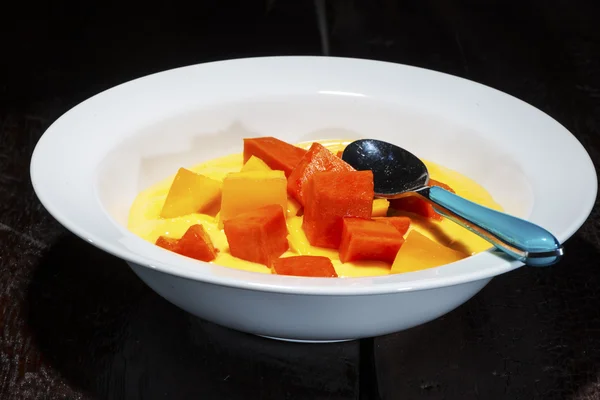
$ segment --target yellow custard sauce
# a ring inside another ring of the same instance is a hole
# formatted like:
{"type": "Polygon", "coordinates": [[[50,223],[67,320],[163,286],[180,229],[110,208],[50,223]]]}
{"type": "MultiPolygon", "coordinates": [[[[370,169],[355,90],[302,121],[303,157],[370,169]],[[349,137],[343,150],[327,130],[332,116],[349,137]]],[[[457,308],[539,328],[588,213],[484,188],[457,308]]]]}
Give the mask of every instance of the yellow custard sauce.
{"type": "MultiPolygon", "coordinates": [[[[223,266],[250,271],[270,274],[271,270],[266,266],[236,258],[230,254],[227,239],[223,230],[219,228],[218,217],[196,213],[170,219],[161,218],[160,213],[175,174],[138,194],[131,207],[128,222],[128,230],[154,244],[160,235],[179,239],[191,225],[202,224],[210,236],[215,247],[219,249],[218,257],[211,263],[223,266]]],[[[294,255],[318,255],[330,257],[339,277],[357,277],[386,275],[390,274],[390,265],[382,262],[356,262],[340,263],[337,250],[314,247],[310,245],[302,229],[302,216],[287,218],[290,248],[282,257],[294,255]]],[[[449,220],[436,221],[408,213],[404,214],[398,213],[393,215],[408,215],[412,220],[410,230],[414,229],[441,244],[467,254],[477,253],[492,247],[488,242],[449,220]]],[[[458,195],[485,206],[502,211],[501,207],[485,189],[472,180],[456,172],[431,162],[423,160],[429,171],[431,178],[445,183],[454,189],[458,195]]],[[[243,157],[241,153],[218,158],[187,169],[216,180],[222,180],[229,172],[239,172],[243,164],[243,157]]],[[[318,141],[334,152],[344,149],[346,142],[333,141],[318,141]]],[[[299,147],[308,148],[312,142],[299,144],[299,147]]]]}

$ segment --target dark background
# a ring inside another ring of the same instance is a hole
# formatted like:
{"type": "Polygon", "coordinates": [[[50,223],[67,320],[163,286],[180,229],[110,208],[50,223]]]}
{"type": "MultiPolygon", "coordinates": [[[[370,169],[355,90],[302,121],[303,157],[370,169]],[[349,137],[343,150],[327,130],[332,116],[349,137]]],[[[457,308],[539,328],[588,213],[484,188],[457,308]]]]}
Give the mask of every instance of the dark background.
{"type": "MultiPolygon", "coordinates": [[[[584,227],[567,243],[567,255],[560,265],[547,269],[524,268],[495,279],[479,295],[447,316],[409,331],[359,342],[319,345],[280,343],[236,332],[196,319],[167,303],[142,284],[122,262],[82,242],[59,226],[37,202],[29,180],[29,159],[35,143],[49,124],[73,105],[102,90],[134,78],[173,67],[214,60],[257,55],[321,54],[322,49],[312,0],[279,0],[269,7],[264,1],[198,0],[193,3],[163,5],[78,2],[23,2],[0,7],[0,399],[152,399],[156,398],[193,399],[600,399],[600,218],[597,207],[584,227]]],[[[434,0],[330,0],[331,54],[385,60],[424,67],[472,79],[521,98],[559,120],[582,142],[598,167],[600,160],[600,36],[598,7],[594,1],[434,0]]]]}

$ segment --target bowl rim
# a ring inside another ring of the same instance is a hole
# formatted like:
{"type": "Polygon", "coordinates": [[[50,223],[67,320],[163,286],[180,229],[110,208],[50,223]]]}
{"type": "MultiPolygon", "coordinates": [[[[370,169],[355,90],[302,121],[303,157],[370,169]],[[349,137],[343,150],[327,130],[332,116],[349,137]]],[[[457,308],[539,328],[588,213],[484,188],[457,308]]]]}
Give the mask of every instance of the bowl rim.
{"type": "MultiPolygon", "coordinates": [[[[493,250],[486,251],[457,262],[426,270],[408,273],[375,277],[343,278],[337,279],[284,276],[256,273],[201,262],[166,251],[136,236],[107,216],[104,227],[112,226],[111,235],[101,234],[82,227],[73,211],[69,209],[66,194],[53,192],[49,180],[48,169],[57,164],[58,154],[53,154],[56,141],[64,140],[68,130],[81,127],[82,117],[97,111],[99,105],[106,104],[121,95],[130,93],[158,82],[172,82],[192,73],[201,74],[205,72],[209,75],[216,70],[233,70],[243,68],[258,68],[266,65],[289,68],[294,65],[307,65],[313,68],[335,68],[341,66],[358,69],[380,68],[400,74],[417,74],[452,82],[466,88],[476,89],[503,99],[552,124],[557,131],[566,136],[560,138],[571,146],[571,150],[579,153],[578,167],[589,183],[584,193],[578,193],[584,204],[576,212],[570,224],[553,233],[562,244],[577,231],[588,217],[595,203],[597,192],[597,177],[592,161],[580,142],[556,121],[536,108],[512,96],[481,84],[444,73],[411,66],[380,61],[338,57],[304,56],[279,56],[275,57],[256,57],[219,61],[176,68],[144,76],[113,87],[93,96],[72,108],[56,120],[46,131],[37,143],[31,158],[30,173],[34,190],[43,206],[60,223],[73,233],[97,247],[123,260],[183,278],[243,289],[306,295],[371,295],[430,289],[461,284],[493,277],[522,266],[521,262],[510,260],[493,250]],[[480,266],[461,273],[460,266],[480,266]]],[[[102,211],[100,202],[85,205],[94,213],[102,211]]]]}

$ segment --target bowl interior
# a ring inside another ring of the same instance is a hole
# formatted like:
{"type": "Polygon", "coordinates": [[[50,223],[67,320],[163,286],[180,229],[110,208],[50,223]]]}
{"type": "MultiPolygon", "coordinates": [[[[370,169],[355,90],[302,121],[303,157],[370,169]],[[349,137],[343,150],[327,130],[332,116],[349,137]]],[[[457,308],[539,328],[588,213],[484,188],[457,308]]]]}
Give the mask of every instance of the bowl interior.
{"type": "Polygon", "coordinates": [[[98,167],[96,190],[104,210],[122,226],[126,226],[130,205],[138,192],[175,173],[179,167],[191,166],[222,155],[241,152],[243,147],[242,139],[247,137],[274,136],[293,143],[323,139],[341,139],[378,138],[398,144],[422,158],[435,162],[464,174],[484,186],[508,213],[521,217],[528,217],[534,202],[530,183],[518,161],[493,140],[470,128],[432,113],[426,113],[371,98],[339,94],[315,94],[314,95],[265,98],[260,97],[198,109],[165,120],[159,123],[142,129],[113,148],[98,167]]]}
{"type": "Polygon", "coordinates": [[[565,242],[581,225],[589,214],[596,198],[597,176],[588,154],[564,127],[540,111],[508,95],[476,83],[432,71],[389,63],[328,57],[270,57],[210,63],[171,70],[132,81],[92,97],[63,115],[46,131],[36,146],[31,163],[32,185],[44,207],[69,230],[102,249],[128,261],[181,277],[248,289],[308,294],[345,295],[384,293],[434,288],[489,278],[522,265],[488,251],[440,268],[375,278],[311,279],[251,273],[197,262],[166,252],[128,232],[125,226],[130,205],[139,191],[172,174],[179,168],[241,150],[243,137],[271,135],[290,142],[330,139],[376,138],[398,144],[419,156],[462,173],[483,185],[508,212],[540,224],[565,242]]]}

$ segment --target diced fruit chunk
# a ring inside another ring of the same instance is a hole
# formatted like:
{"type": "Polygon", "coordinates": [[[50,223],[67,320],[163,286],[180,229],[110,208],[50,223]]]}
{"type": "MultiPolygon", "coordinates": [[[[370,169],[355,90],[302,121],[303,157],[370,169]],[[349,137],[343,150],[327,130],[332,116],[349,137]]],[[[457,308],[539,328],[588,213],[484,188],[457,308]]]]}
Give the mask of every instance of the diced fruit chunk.
{"type": "Polygon", "coordinates": [[[408,217],[402,216],[396,216],[394,217],[381,217],[373,218],[375,221],[380,222],[387,223],[393,226],[398,230],[401,235],[405,235],[409,228],[412,220],[408,217]]]}
{"type": "Polygon", "coordinates": [[[179,240],[175,250],[178,253],[185,256],[199,260],[208,262],[214,260],[217,255],[217,251],[214,247],[210,237],[201,224],[197,224],[191,226],[179,240]]]}
{"type": "Polygon", "coordinates": [[[383,199],[377,198],[379,199],[374,199],[373,203],[372,212],[372,217],[385,217],[387,214],[389,207],[390,203],[387,199],[383,199]]]}
{"type": "Polygon", "coordinates": [[[248,161],[252,156],[256,156],[265,162],[272,170],[283,170],[287,178],[306,152],[306,150],[272,137],[259,137],[257,138],[248,138],[244,139],[244,163],[248,161]]]}
{"type": "Polygon", "coordinates": [[[325,171],[354,171],[354,168],[336,156],[324,146],[316,142],[311,145],[307,153],[305,154],[289,176],[288,179],[288,193],[296,199],[301,205],[305,205],[304,193],[307,182],[316,172],[325,171]]]}
{"type": "Polygon", "coordinates": [[[287,239],[287,228],[283,208],[278,204],[271,204],[240,214],[233,218],[224,221],[224,230],[230,247],[230,251],[233,256],[249,261],[263,264],[270,267],[273,261],[290,248],[287,239]]]}
{"type": "Polygon", "coordinates": [[[279,275],[288,275],[310,277],[336,277],[338,276],[329,257],[317,256],[291,256],[293,257],[278,258],[273,264],[273,271],[279,275]]]}
{"type": "Polygon", "coordinates": [[[218,210],[219,203],[221,198],[221,182],[193,172],[184,168],[180,168],[171,186],[160,214],[161,218],[173,218],[197,212],[215,215],[218,210]]]}
{"type": "Polygon", "coordinates": [[[424,217],[429,218],[436,220],[442,220],[443,217],[435,211],[431,203],[421,197],[417,195],[410,195],[398,199],[394,199],[390,201],[390,205],[393,209],[410,212],[424,217]]]}
{"type": "Polygon", "coordinates": [[[251,156],[245,163],[241,169],[240,172],[256,171],[267,171],[272,169],[261,159],[255,156],[251,156]]]}
{"type": "MultiPolygon", "coordinates": [[[[435,211],[433,205],[423,198],[417,195],[411,195],[397,199],[390,200],[390,206],[395,209],[409,212],[436,220],[442,220],[443,217],[435,211]]],[[[431,179],[429,181],[429,186],[437,186],[449,191],[455,193],[453,189],[444,183],[431,179]]]]}
{"type": "Polygon", "coordinates": [[[354,217],[371,219],[373,196],[373,171],[329,171],[315,173],[308,182],[305,193],[305,200],[304,217],[302,227],[310,244],[315,246],[339,249],[344,217],[354,217]]]}
{"type": "Polygon", "coordinates": [[[163,248],[174,252],[176,251],[179,240],[180,239],[171,238],[164,236],[159,236],[155,243],[158,246],[163,248]]]}
{"type": "Polygon", "coordinates": [[[403,245],[396,256],[391,269],[391,273],[402,273],[415,271],[435,267],[454,262],[467,257],[467,254],[452,249],[444,246],[428,238],[417,231],[412,230],[407,237],[403,245]]]}
{"type": "Polygon", "coordinates": [[[266,205],[277,204],[286,210],[287,204],[287,195],[286,188],[287,182],[283,171],[269,170],[271,171],[255,171],[231,173],[224,177],[220,219],[225,221],[243,213],[251,211],[266,205]]]}
{"type": "Polygon", "coordinates": [[[343,218],[343,224],[342,237],[339,251],[340,259],[343,263],[347,262],[364,260],[379,261],[387,262],[391,264],[395,258],[404,241],[403,236],[390,224],[382,223],[368,219],[352,218],[343,218]]]}

